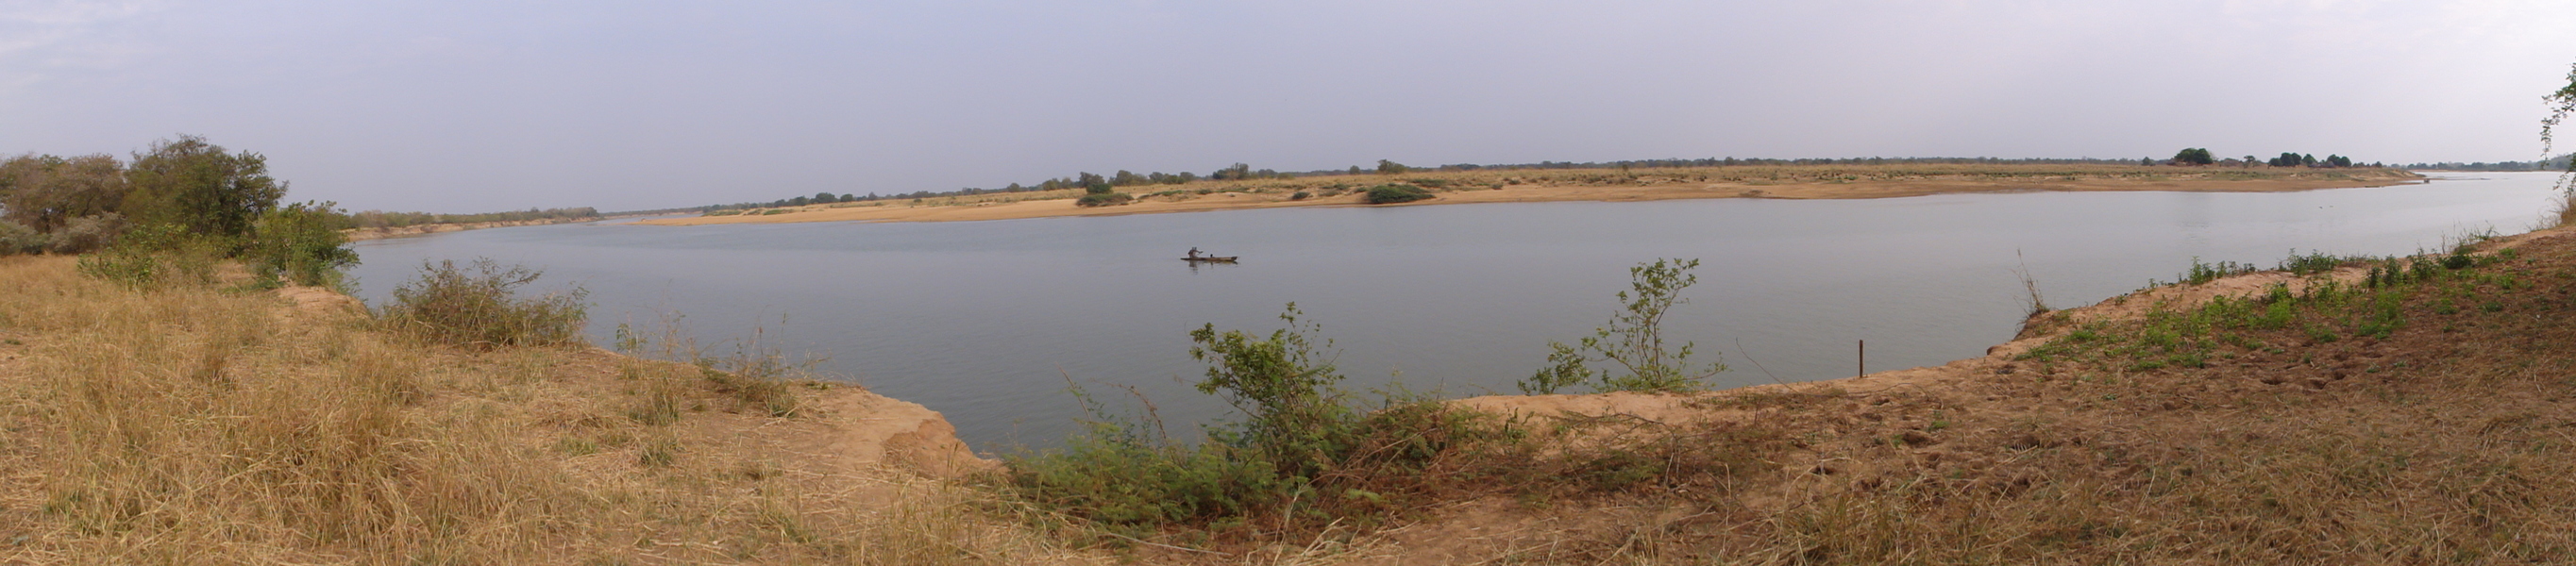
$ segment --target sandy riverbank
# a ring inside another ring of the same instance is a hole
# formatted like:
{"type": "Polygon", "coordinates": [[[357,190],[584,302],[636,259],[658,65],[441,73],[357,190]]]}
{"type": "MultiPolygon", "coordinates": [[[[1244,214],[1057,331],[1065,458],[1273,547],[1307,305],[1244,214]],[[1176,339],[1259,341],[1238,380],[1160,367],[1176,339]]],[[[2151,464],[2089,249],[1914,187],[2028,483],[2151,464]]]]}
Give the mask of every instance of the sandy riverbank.
{"type": "Polygon", "coordinates": [[[1951,193],[2058,191],[2269,192],[2394,185],[2421,181],[2422,176],[2395,169],[2304,170],[2131,167],[1966,166],[1901,170],[1889,167],[1781,167],[1757,174],[1723,168],[1631,174],[1589,170],[1470,172],[1384,176],[1338,176],[1264,182],[1205,183],[1179,186],[1178,190],[1144,187],[1133,204],[1088,208],[1074,206],[1073,191],[1036,192],[910,201],[884,201],[757,210],[745,214],[645,220],[636,224],[678,226],[716,224],[857,221],[896,222],[971,221],[1073,216],[1104,216],[1312,206],[1367,206],[1355,187],[1392,182],[1433,185],[1438,198],[1396,206],[1516,202],[1629,201],[1727,198],[1840,199],[1889,198],[1951,193]]]}
{"type": "Polygon", "coordinates": [[[423,235],[486,228],[541,225],[597,221],[605,218],[593,217],[589,218],[560,218],[532,220],[461,223],[422,224],[398,227],[356,228],[341,231],[349,241],[358,241],[423,235]]]}

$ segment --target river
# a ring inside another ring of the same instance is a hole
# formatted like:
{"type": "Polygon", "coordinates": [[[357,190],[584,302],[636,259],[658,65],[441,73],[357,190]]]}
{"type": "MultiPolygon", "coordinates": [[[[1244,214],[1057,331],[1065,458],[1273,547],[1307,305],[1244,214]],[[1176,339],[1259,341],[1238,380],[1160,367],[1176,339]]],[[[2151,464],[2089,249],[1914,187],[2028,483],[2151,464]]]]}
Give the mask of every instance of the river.
{"type": "Polygon", "coordinates": [[[2433,173],[2426,184],[2277,193],[2047,192],[1850,200],[1725,199],[1615,203],[1579,202],[1364,208],[1309,208],[948,223],[830,223],[656,227],[609,222],[490,229],[361,242],[355,280],[371,305],[415,274],[423,260],[489,258],[546,270],[541,289],[577,284],[590,291],[593,341],[603,344],[621,321],[644,327],[677,313],[686,332],[710,343],[759,332],[766,344],[816,359],[816,371],[943,412],[978,449],[1052,445],[1073,429],[1081,407],[1066,391],[1069,379],[1108,399],[1112,383],[1136,386],[1175,430],[1225,417],[1227,407],[1188,386],[1206,367],[1190,358],[1188,332],[1203,325],[1267,332],[1290,301],[1318,324],[1355,391],[1395,384],[1454,397],[1505,392],[1544,363],[1550,340],[1574,341],[1615,315],[1632,266],[1659,258],[1698,258],[1698,281],[1669,319],[1667,334],[1734,368],[1714,380],[1718,387],[1847,377],[1856,373],[1856,342],[1866,340],[1869,372],[1935,364],[1977,355],[2016,333],[2027,295],[2016,270],[2026,269],[2052,307],[2081,306],[2177,276],[2195,259],[2273,265],[2292,251],[2384,255],[2431,249],[2474,232],[2518,233],[2534,226],[2554,195],[2548,173],[2433,173]],[[1190,247],[1243,258],[1239,265],[1191,266],[1175,259],[1190,247]]]}

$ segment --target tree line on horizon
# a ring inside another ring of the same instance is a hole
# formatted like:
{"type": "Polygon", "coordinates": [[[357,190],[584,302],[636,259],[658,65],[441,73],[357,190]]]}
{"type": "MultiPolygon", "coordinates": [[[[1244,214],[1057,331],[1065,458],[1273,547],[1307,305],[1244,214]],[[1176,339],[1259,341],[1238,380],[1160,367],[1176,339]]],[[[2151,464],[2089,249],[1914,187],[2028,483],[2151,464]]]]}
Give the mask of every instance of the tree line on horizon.
{"type": "Polygon", "coordinates": [[[2541,160],[2527,161],[2473,162],[2422,162],[2404,165],[2408,169],[2432,169],[2466,171],[2494,171],[2501,172],[2524,171],[2564,171],[2570,168],[2572,159],[2576,154],[2568,154],[2541,160]]]}
{"type": "Polygon", "coordinates": [[[821,192],[763,202],[747,202],[615,213],[630,214],[784,208],[821,204],[907,200],[1072,189],[1084,189],[1087,194],[1100,194],[1119,187],[1183,184],[1203,180],[1293,179],[1301,177],[1465,171],[1667,168],[1767,166],[1974,164],[2017,165],[2133,165],[2139,163],[2124,159],[2071,158],[1919,157],[1814,158],[1787,159],[1720,157],[1715,158],[1627,160],[1598,162],[1542,162],[1507,164],[1449,164],[1420,168],[1382,159],[1373,168],[1354,165],[1344,169],[1285,172],[1268,169],[1254,169],[1246,163],[1236,163],[1203,176],[1191,172],[1138,174],[1124,169],[1108,176],[1084,171],[1072,176],[1047,179],[1034,184],[1013,183],[1001,188],[968,187],[947,191],[920,190],[908,193],[864,194],[821,192]]]}
{"type": "Polygon", "coordinates": [[[2327,158],[2319,159],[2310,154],[2283,152],[2277,157],[2266,160],[2253,155],[2247,155],[2240,158],[2217,159],[2207,148],[2185,148],[2177,153],[2173,158],[2159,162],[2152,157],[2140,159],[2139,165],[2156,165],[2160,164],[2189,165],[2251,166],[2258,164],[2279,167],[2341,168],[2348,167],[2385,167],[2380,163],[2357,164],[2348,157],[2330,154],[2327,158]]]}

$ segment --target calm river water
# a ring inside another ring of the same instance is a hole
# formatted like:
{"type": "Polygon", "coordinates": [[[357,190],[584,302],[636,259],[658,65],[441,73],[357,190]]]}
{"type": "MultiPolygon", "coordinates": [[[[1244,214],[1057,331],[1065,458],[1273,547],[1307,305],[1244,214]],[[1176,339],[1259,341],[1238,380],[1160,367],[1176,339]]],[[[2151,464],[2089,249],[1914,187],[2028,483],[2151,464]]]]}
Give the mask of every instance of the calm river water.
{"type": "Polygon", "coordinates": [[[1267,332],[1292,300],[1337,344],[1339,366],[1358,390],[1393,382],[1454,396],[1516,392],[1511,384],[1542,366],[1549,340],[1575,340],[1614,315],[1631,266],[1658,258],[1699,258],[1699,281],[1669,321],[1668,333],[1733,366],[1717,380],[1723,386],[1845,377],[1855,374],[1855,341],[1867,340],[1870,372],[1974,357],[2017,332],[2024,292],[2014,269],[2025,263],[2052,307],[2086,305],[2178,274],[2196,258],[2271,266],[2294,250],[2344,254],[2407,254],[2474,231],[2522,232],[2534,224],[2552,196],[2547,173],[2434,174],[2430,184],[2281,193],[2020,193],[1823,201],[1734,199],[1621,203],[1546,203],[1374,208],[1319,208],[951,223],[843,223],[662,227],[602,223],[492,229],[359,243],[364,263],[353,271],[365,299],[378,303],[428,259],[490,259],[542,268],[553,285],[577,283],[591,290],[593,336],[601,344],[620,321],[647,327],[666,313],[681,313],[687,332],[711,342],[763,331],[769,345],[826,358],[818,370],[944,412],[979,449],[1052,444],[1073,428],[1080,407],[1066,392],[1066,380],[1138,386],[1177,430],[1226,416],[1226,406],[1189,388],[1205,366],[1190,359],[1187,332],[1202,325],[1267,332]],[[1193,268],[1174,258],[1190,247],[1243,258],[1241,264],[1193,268]]]}

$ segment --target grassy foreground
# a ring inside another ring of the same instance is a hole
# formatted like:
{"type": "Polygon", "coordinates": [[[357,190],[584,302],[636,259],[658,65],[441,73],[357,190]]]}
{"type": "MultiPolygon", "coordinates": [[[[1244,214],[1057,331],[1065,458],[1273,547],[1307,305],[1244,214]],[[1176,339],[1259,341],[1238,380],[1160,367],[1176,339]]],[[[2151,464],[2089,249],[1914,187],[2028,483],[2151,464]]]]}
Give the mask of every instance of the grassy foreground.
{"type": "Polygon", "coordinates": [[[452,348],[384,330],[344,296],[306,287],[266,293],[184,285],[139,291],[76,274],[73,257],[0,257],[0,510],[0,564],[651,564],[684,563],[1003,564],[1061,562],[1072,556],[1029,531],[995,497],[926,478],[888,457],[900,448],[860,442],[872,411],[896,403],[851,387],[749,382],[688,364],[648,361],[581,346],[452,348]]]}
{"type": "Polygon", "coordinates": [[[644,361],[585,347],[434,346],[356,313],[345,297],[306,288],[251,293],[184,285],[139,291],[80,276],[65,257],[0,257],[0,563],[147,564],[629,564],[706,563],[1004,564],[1080,562],[1366,564],[2554,563],[2576,551],[2576,287],[2576,232],[2560,229],[2411,258],[2290,258],[2278,272],[2198,265],[2177,284],[2034,318],[2024,336],[1986,357],[1856,379],[1709,393],[1506,396],[1448,402],[1450,412],[1369,415],[1359,460],[1316,461],[1306,497],[1208,521],[1088,529],[1082,508],[1034,509],[1007,493],[937,481],[845,440],[889,402],[849,387],[775,387],[685,364],[644,361]]]}

